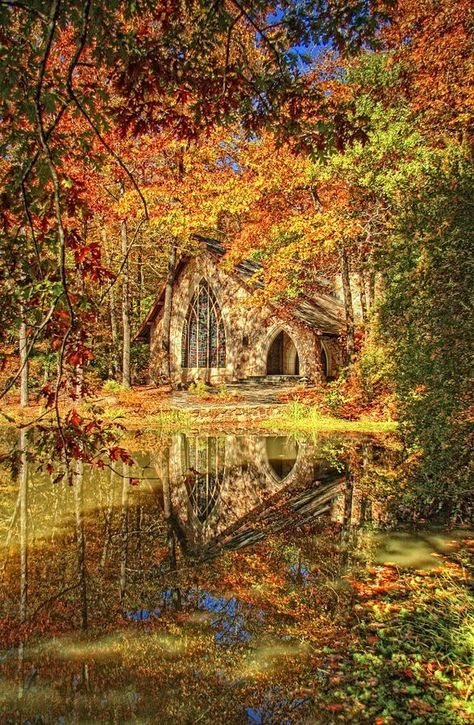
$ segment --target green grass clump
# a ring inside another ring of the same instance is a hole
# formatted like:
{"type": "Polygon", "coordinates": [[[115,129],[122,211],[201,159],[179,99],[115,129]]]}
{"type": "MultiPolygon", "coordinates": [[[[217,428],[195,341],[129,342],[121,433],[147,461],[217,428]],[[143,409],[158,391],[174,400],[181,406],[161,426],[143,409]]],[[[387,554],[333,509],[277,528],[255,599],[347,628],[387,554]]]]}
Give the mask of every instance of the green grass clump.
{"type": "Polygon", "coordinates": [[[116,406],[112,406],[114,407],[107,408],[102,412],[102,417],[107,420],[111,420],[119,418],[121,419],[127,417],[127,412],[122,408],[116,406]]]}
{"type": "Polygon", "coordinates": [[[179,409],[170,409],[151,416],[147,416],[146,420],[148,432],[155,430],[157,430],[161,433],[183,432],[190,429],[193,421],[192,417],[187,411],[179,409]]]}
{"type": "Polygon", "coordinates": [[[111,379],[106,380],[103,386],[103,391],[108,394],[117,394],[121,392],[128,391],[130,390],[130,388],[121,384],[118,381],[111,379]]]}
{"type": "Polygon", "coordinates": [[[198,381],[191,383],[188,389],[188,393],[197,397],[206,397],[209,393],[209,389],[204,381],[198,380],[198,381]]]}
{"type": "Polygon", "coordinates": [[[349,431],[365,433],[390,432],[394,431],[398,425],[395,421],[349,420],[334,417],[322,414],[318,408],[297,402],[292,403],[282,406],[280,410],[271,417],[262,423],[263,427],[268,428],[278,427],[281,431],[299,431],[303,432],[324,431],[349,431]]]}

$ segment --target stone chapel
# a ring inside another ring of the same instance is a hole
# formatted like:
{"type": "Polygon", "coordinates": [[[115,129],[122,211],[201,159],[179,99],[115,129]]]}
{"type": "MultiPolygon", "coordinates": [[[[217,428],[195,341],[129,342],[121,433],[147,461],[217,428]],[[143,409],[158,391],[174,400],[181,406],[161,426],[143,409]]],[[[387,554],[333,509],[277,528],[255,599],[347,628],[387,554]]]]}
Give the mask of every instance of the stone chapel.
{"type": "MultiPolygon", "coordinates": [[[[182,386],[199,379],[211,385],[251,380],[305,380],[317,384],[336,377],[342,364],[342,347],[340,338],[344,327],[344,308],[333,296],[325,294],[299,299],[291,313],[280,310],[276,304],[267,303],[257,307],[249,301],[256,287],[250,284],[250,278],[259,268],[258,264],[246,260],[229,272],[220,263],[226,251],[216,240],[202,238],[202,250],[197,256],[181,259],[176,268],[172,304],[170,343],[170,369],[173,384],[182,386]]],[[[166,359],[162,344],[163,314],[165,291],[164,285],[134,338],[150,344],[149,374],[151,382],[159,382],[164,376],[166,359]]]]}

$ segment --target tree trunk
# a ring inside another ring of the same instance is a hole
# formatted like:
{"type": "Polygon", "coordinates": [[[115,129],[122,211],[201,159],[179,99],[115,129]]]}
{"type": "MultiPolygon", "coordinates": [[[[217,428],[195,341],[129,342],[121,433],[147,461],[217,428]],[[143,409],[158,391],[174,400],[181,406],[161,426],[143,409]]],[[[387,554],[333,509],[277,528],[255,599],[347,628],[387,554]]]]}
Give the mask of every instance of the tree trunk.
{"type": "Polygon", "coordinates": [[[130,320],[129,297],[129,270],[128,249],[128,238],[126,225],[125,221],[121,221],[122,256],[124,263],[122,274],[122,311],[123,333],[122,375],[122,384],[126,387],[130,387],[131,382],[130,373],[130,320]]]}
{"type": "Polygon", "coordinates": [[[144,280],[143,277],[143,265],[142,254],[141,249],[138,254],[137,267],[137,284],[136,307],[136,318],[139,324],[141,320],[141,306],[143,291],[144,280]]]}
{"type": "Polygon", "coordinates": [[[369,311],[373,307],[375,299],[375,273],[371,272],[369,276],[369,311]]]}
{"type": "Polygon", "coordinates": [[[347,363],[350,364],[354,353],[354,316],[352,295],[350,283],[349,261],[346,248],[343,244],[340,249],[341,273],[342,279],[344,303],[346,320],[346,347],[347,363]]]}
{"type": "MultiPolygon", "coordinates": [[[[111,285],[108,292],[110,326],[111,338],[111,353],[109,359],[109,378],[114,379],[120,368],[120,363],[118,345],[118,329],[116,313],[115,296],[115,287],[111,285]]],[[[111,256],[107,244],[107,237],[106,230],[102,228],[101,232],[102,240],[105,251],[105,255],[107,267],[111,270],[112,262],[111,256]]]]}
{"type": "Polygon", "coordinates": [[[163,313],[163,328],[162,347],[164,354],[164,376],[169,384],[171,381],[171,371],[170,350],[171,336],[170,332],[171,326],[172,302],[176,260],[176,247],[174,242],[171,244],[168,261],[168,271],[166,283],[163,313]]]}
{"type": "Polygon", "coordinates": [[[23,306],[21,306],[20,313],[19,340],[20,368],[21,371],[20,376],[20,407],[27,407],[29,403],[28,378],[28,359],[26,327],[23,306]]]}
{"type": "Polygon", "coordinates": [[[359,284],[360,300],[362,316],[363,321],[365,326],[368,319],[368,314],[366,292],[366,286],[365,275],[363,269],[359,269],[359,284]]]}

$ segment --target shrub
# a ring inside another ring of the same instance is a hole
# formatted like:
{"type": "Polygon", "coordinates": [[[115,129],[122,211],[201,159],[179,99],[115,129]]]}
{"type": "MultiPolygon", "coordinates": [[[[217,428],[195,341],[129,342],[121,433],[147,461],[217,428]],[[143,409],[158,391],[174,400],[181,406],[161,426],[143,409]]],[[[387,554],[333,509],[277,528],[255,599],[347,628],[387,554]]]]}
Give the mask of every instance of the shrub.
{"type": "Polygon", "coordinates": [[[340,415],[341,407],[348,402],[347,392],[346,394],[347,383],[345,378],[341,376],[341,377],[329,383],[326,388],[323,395],[323,405],[327,408],[329,412],[335,415],[340,415]]]}
{"type": "Polygon", "coordinates": [[[112,379],[108,379],[110,380],[106,380],[103,386],[103,391],[106,393],[119,393],[129,389],[117,381],[112,379]]]}
{"type": "Polygon", "coordinates": [[[209,389],[205,382],[201,380],[191,383],[188,389],[189,393],[198,397],[206,397],[209,393],[209,389]]]}

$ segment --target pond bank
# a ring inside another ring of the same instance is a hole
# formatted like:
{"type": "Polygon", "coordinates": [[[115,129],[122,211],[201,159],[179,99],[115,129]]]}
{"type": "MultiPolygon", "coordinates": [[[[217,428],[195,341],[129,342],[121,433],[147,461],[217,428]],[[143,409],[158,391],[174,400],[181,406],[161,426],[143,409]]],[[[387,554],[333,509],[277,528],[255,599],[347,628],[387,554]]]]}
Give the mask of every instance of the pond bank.
{"type": "MultiPolygon", "coordinates": [[[[127,431],[152,431],[171,432],[177,430],[199,431],[232,430],[260,430],[297,432],[340,431],[366,433],[387,433],[396,430],[396,422],[371,419],[348,420],[323,414],[317,408],[297,402],[286,402],[301,391],[301,386],[233,386],[200,396],[186,391],[173,391],[165,387],[160,388],[144,386],[128,390],[117,385],[113,391],[100,393],[78,406],[81,413],[86,416],[94,410],[108,420],[118,419],[127,431]]],[[[35,405],[23,410],[12,396],[0,410],[0,425],[27,424],[35,420],[45,410],[35,405]]]]}

